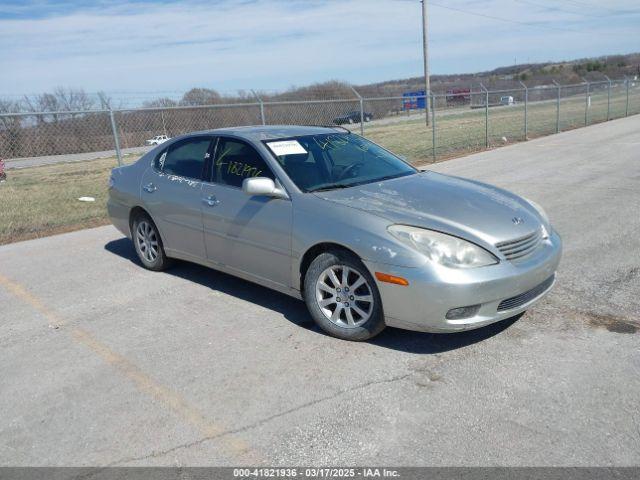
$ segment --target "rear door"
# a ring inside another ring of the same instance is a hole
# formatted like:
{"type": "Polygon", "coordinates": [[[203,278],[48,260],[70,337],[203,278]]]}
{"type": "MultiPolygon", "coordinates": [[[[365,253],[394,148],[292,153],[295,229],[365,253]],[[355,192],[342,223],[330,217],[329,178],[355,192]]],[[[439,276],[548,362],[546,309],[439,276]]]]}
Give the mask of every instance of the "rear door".
{"type": "Polygon", "coordinates": [[[243,179],[251,177],[267,177],[275,180],[274,174],[256,149],[247,142],[235,138],[219,137],[210,174],[210,181],[202,184],[202,205],[205,245],[209,260],[261,279],[289,288],[291,281],[291,244],[292,206],[290,199],[279,199],[261,196],[248,196],[241,190],[243,179]]]}
{"type": "Polygon", "coordinates": [[[141,198],[144,206],[151,215],[159,230],[166,250],[169,254],[174,253],[200,260],[206,258],[203,236],[201,205],[201,193],[206,160],[210,155],[209,151],[213,137],[209,136],[194,136],[174,143],[157,155],[152,167],[145,172],[141,186],[141,198]]]}

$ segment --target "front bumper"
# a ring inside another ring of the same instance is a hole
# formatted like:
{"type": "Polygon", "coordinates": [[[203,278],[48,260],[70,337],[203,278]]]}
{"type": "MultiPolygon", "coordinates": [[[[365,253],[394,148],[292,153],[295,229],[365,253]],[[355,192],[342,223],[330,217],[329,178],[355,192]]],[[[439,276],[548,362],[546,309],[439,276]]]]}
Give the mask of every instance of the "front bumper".
{"type": "Polygon", "coordinates": [[[408,287],[376,281],[381,297],[387,325],[410,330],[433,332],[455,332],[477,328],[512,317],[524,311],[545,296],[551,289],[554,283],[554,276],[560,261],[562,250],[562,243],[558,234],[552,230],[550,237],[531,255],[523,261],[513,262],[503,260],[496,265],[470,269],[453,269],[437,266],[418,268],[399,267],[364,261],[370,272],[382,272],[405,278],[409,283],[408,287]],[[448,310],[479,304],[479,310],[471,317],[460,319],[446,319],[448,310]],[[521,301],[513,301],[516,296],[521,301]],[[532,295],[523,295],[531,291],[532,295]]]}

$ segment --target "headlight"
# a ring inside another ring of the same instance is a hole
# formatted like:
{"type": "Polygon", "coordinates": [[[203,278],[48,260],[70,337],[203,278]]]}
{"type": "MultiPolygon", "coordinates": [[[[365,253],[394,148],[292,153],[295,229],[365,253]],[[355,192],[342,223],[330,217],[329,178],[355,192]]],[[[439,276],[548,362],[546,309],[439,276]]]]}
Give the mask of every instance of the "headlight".
{"type": "Polygon", "coordinates": [[[472,243],[453,236],[425,229],[402,225],[393,225],[387,228],[394,237],[423,254],[432,261],[451,268],[471,268],[489,265],[498,263],[498,259],[486,250],[472,243]]]}

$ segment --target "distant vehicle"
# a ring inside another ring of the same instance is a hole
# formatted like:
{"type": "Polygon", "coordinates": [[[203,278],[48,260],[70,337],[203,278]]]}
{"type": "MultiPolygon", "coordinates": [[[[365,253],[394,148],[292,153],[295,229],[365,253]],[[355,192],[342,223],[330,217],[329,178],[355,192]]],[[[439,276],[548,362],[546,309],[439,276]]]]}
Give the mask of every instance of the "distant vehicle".
{"type": "Polygon", "coordinates": [[[163,143],[170,139],[167,135],[159,135],[157,136],[156,136],[151,139],[146,140],[146,145],[158,145],[163,143]]]}
{"type": "MultiPolygon", "coordinates": [[[[342,116],[338,117],[333,120],[333,123],[337,125],[347,124],[360,123],[361,115],[360,111],[351,111],[342,116]]],[[[365,122],[370,122],[373,118],[373,114],[368,112],[363,112],[362,116],[365,122]]]]}
{"type": "Polygon", "coordinates": [[[500,99],[500,105],[513,105],[515,104],[513,96],[502,96],[500,99]]]}
{"type": "Polygon", "coordinates": [[[457,105],[463,105],[471,103],[471,89],[467,88],[455,88],[447,91],[446,98],[446,102],[448,106],[457,105]]]}

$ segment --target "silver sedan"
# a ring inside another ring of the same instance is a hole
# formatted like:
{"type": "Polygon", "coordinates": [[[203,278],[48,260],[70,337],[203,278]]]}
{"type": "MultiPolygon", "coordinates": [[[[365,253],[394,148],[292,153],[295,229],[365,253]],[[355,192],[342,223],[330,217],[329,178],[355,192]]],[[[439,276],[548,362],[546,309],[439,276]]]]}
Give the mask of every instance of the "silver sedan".
{"type": "Polygon", "coordinates": [[[329,334],[349,340],[367,340],[389,326],[428,332],[452,332],[476,328],[520,314],[552,289],[561,254],[561,240],[540,205],[484,183],[414,169],[401,158],[362,137],[336,127],[259,126],[212,130],[173,138],[144,155],[134,164],[113,169],[110,180],[108,210],[114,225],[132,240],[143,267],[158,271],[167,268],[173,258],[203,264],[304,300],[313,319],[329,334]]]}

